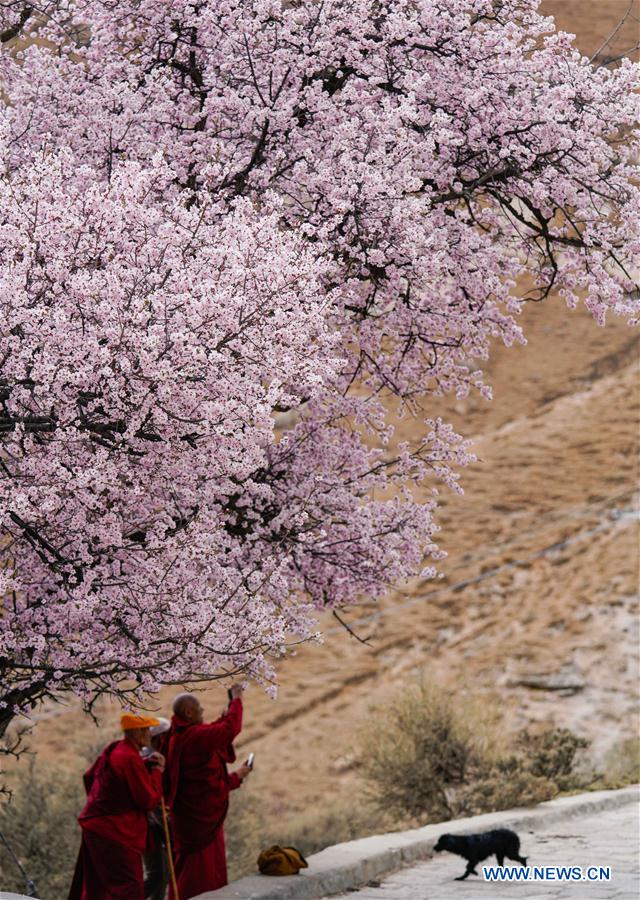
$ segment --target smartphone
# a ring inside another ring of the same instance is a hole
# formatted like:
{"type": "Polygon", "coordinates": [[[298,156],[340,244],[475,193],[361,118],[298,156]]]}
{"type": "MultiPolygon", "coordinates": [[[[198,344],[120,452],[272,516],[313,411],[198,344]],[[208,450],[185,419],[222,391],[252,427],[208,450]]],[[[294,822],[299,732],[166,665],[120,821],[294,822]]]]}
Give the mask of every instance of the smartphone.
{"type": "Polygon", "coordinates": [[[251,769],[253,768],[255,754],[254,753],[250,753],[247,759],[245,764],[251,769]]]}

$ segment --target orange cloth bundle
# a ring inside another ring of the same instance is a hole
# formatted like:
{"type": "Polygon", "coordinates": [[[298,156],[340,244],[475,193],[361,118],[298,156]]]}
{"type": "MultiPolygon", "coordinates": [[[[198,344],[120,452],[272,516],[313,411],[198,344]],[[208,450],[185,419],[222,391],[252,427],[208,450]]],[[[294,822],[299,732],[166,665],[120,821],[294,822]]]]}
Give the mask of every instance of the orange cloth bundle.
{"type": "Polygon", "coordinates": [[[275,845],[270,848],[261,852],[258,858],[257,864],[259,869],[262,874],[273,876],[278,876],[298,874],[301,868],[307,868],[308,864],[302,855],[296,848],[290,847],[282,847],[275,845]]]}

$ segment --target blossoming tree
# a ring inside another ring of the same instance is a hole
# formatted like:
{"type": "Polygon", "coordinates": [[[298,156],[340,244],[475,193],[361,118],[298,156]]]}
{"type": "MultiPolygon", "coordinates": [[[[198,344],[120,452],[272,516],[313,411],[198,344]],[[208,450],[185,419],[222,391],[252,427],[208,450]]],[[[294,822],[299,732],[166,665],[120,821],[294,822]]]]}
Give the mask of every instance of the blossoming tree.
{"type": "Polygon", "coordinates": [[[1,718],[4,722],[60,689],[72,689],[89,703],[97,696],[238,671],[270,678],[269,656],[313,630],[313,611],[376,596],[436,558],[434,499],[421,503],[410,487],[440,479],[456,489],[457,469],[470,460],[465,442],[442,421],[425,421],[413,446],[394,445],[386,411],[389,399],[410,413],[432,393],[488,391],[479,368],[492,339],[522,340],[516,317],[524,302],[558,294],[573,306],[582,298],[600,324],[609,313],[635,319],[638,296],[628,261],[638,252],[634,67],[595,68],[537,10],[537,0],[190,0],[52,0],[41,5],[13,1],[0,5],[3,171],[0,198],[0,412],[2,484],[1,718]]]}

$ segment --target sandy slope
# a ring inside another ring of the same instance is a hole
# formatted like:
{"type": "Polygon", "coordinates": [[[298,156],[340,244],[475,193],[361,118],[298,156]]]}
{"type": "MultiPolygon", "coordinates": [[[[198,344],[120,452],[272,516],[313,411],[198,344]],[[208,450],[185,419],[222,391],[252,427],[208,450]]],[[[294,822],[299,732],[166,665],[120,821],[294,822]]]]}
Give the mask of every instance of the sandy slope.
{"type": "MultiPolygon", "coordinates": [[[[306,647],[281,666],[282,689],[275,703],[251,688],[247,696],[246,728],[239,747],[256,751],[258,763],[253,785],[273,794],[272,814],[307,808],[327,794],[357,787],[357,774],[351,765],[356,731],[372,699],[421,672],[457,691],[474,689],[503,712],[510,728],[538,720],[570,726],[592,738],[597,753],[637,726],[638,569],[637,516],[639,405],[639,336],[618,320],[599,330],[584,310],[570,313],[556,299],[527,309],[522,317],[529,344],[525,347],[497,348],[488,369],[496,398],[490,405],[481,400],[449,401],[427,411],[444,415],[473,440],[480,462],[464,476],[465,495],[444,497],[441,543],[449,553],[439,581],[416,583],[381,604],[350,611],[348,618],[369,644],[358,643],[329,617],[323,623],[327,640],[323,647],[306,647]]],[[[44,711],[33,737],[42,758],[62,755],[68,765],[77,765],[82,746],[109,738],[118,716],[115,708],[104,708],[102,733],[74,707],[44,711]]],[[[585,52],[593,52],[628,6],[626,0],[559,0],[543,4],[569,30],[577,30],[585,52]]],[[[213,716],[222,708],[225,692],[215,685],[204,700],[213,716]]],[[[629,46],[634,39],[628,25],[617,45],[629,46]]],[[[400,435],[411,436],[412,423],[400,422],[400,435]]]]}

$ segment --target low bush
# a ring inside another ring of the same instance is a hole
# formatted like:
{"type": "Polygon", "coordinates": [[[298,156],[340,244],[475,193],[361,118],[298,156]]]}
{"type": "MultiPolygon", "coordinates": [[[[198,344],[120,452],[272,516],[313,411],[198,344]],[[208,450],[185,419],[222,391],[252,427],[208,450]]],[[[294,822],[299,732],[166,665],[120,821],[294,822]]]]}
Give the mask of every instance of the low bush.
{"type": "Polygon", "coordinates": [[[476,779],[487,771],[491,752],[486,729],[472,710],[458,701],[454,704],[449,696],[437,688],[420,683],[405,688],[386,705],[373,708],[362,736],[361,774],[380,807],[391,811],[397,816],[426,816],[430,819],[448,818],[453,814],[455,789],[476,779]]]}
{"type": "MultiPolygon", "coordinates": [[[[76,817],[84,802],[84,792],[81,780],[78,776],[44,766],[38,767],[31,761],[28,770],[18,777],[10,796],[3,798],[0,808],[0,829],[29,876],[36,884],[40,896],[49,900],[62,900],[67,896],[81,839],[76,817]]],[[[25,893],[25,882],[6,848],[0,841],[0,884],[3,889],[20,893],[25,893]]]]}
{"type": "Polygon", "coordinates": [[[553,798],[558,792],[558,786],[548,778],[533,775],[524,769],[520,768],[506,775],[498,767],[482,778],[462,787],[457,794],[453,805],[456,817],[473,815],[521,806],[530,806],[553,798]]]}
{"type": "Polygon", "coordinates": [[[520,754],[527,762],[528,770],[533,776],[547,778],[556,784],[560,790],[572,790],[583,785],[576,769],[576,765],[579,752],[586,749],[590,742],[563,727],[546,731],[540,734],[532,734],[525,730],[518,737],[520,754]]]}
{"type": "Polygon", "coordinates": [[[363,751],[360,770],[377,805],[392,810],[397,817],[412,816],[423,823],[542,802],[564,791],[586,786],[576,766],[580,753],[589,743],[567,729],[549,729],[540,733],[523,732],[505,740],[504,729],[483,705],[454,698],[436,686],[420,683],[404,689],[383,706],[374,709],[362,736],[363,751]]]}

